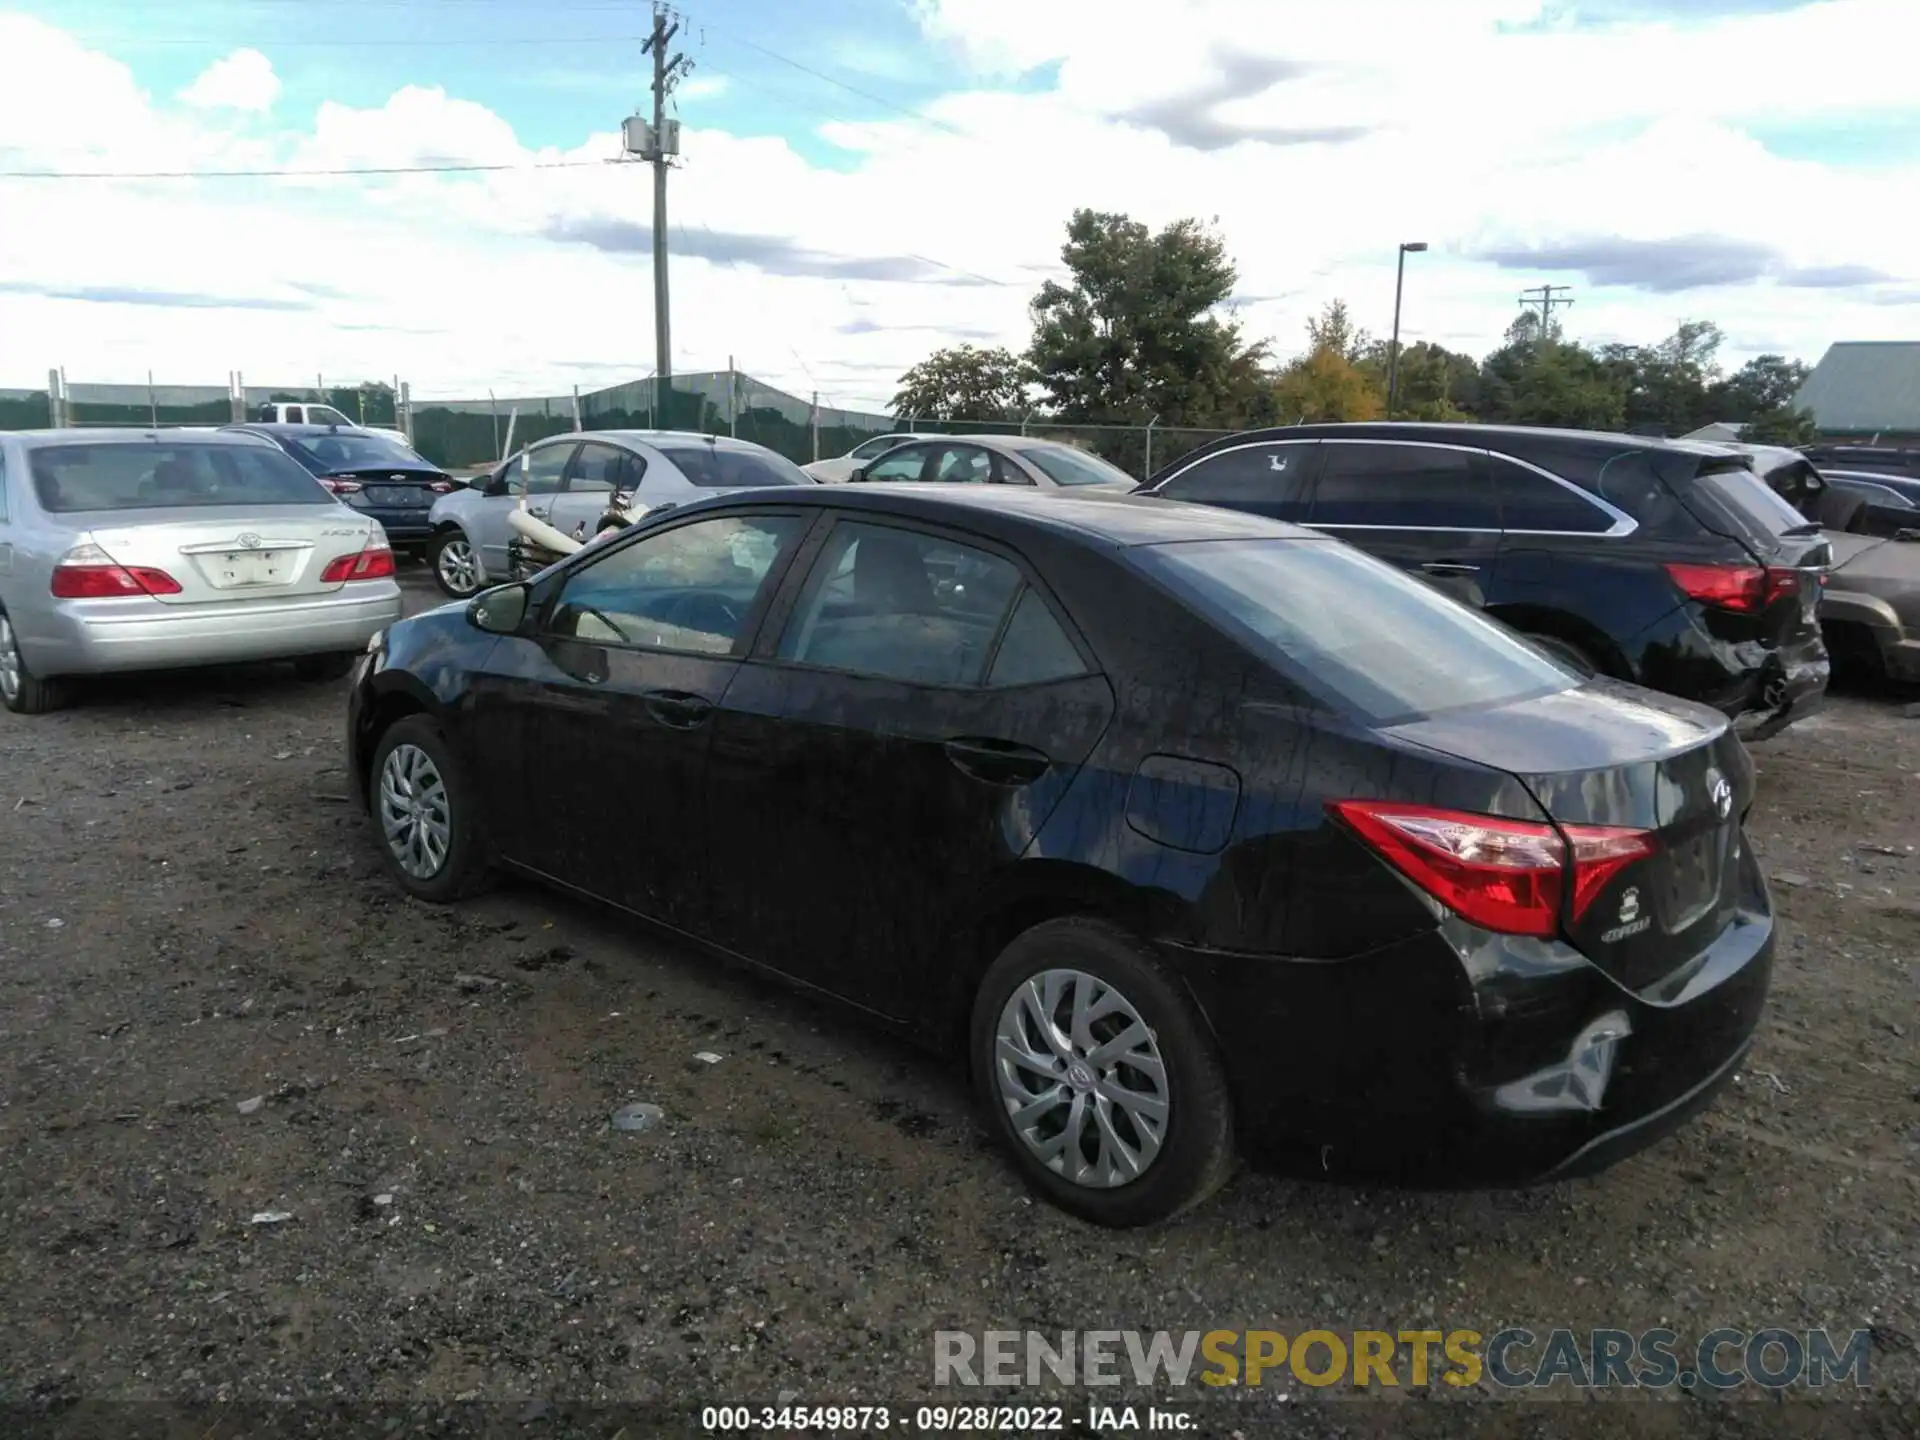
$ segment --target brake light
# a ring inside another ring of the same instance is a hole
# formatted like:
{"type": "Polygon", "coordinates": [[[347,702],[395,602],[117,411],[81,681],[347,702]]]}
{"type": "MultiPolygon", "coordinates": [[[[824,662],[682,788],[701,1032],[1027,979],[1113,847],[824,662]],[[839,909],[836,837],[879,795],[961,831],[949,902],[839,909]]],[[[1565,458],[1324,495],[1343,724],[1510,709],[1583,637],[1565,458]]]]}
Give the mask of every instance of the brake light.
{"type": "Polygon", "coordinates": [[[1789,568],[1769,567],[1766,571],[1765,603],[1769,605],[1777,599],[1798,594],[1801,582],[1800,572],[1789,568]]]}
{"type": "Polygon", "coordinates": [[[452,492],[456,487],[449,481],[435,481],[430,483],[429,488],[435,493],[443,494],[452,492]]]}
{"type": "Polygon", "coordinates": [[[1739,565],[1712,565],[1675,563],[1665,567],[1675,582],[1690,598],[1715,607],[1742,613],[1753,613],[1763,610],[1778,599],[1798,594],[1802,581],[1800,572],[1792,568],[1739,565]]]}
{"type": "Polygon", "coordinates": [[[337,494],[348,494],[359,493],[363,488],[362,484],[355,480],[332,477],[322,477],[320,483],[331,492],[337,494]]]}
{"type": "Polygon", "coordinates": [[[1549,937],[1558,929],[1563,896],[1568,896],[1571,920],[1578,921],[1609,881],[1626,865],[1655,853],[1655,839],[1648,832],[1620,827],[1560,826],[1394,802],[1348,800],[1331,802],[1327,808],[1408,880],[1470,922],[1499,933],[1549,937]]]}
{"type": "Polygon", "coordinates": [[[69,551],[55,567],[50,586],[52,597],[80,599],[181,594],[180,584],[165,571],[151,567],[126,567],[115,563],[107,553],[95,545],[87,544],[69,551]]]}
{"type": "Polygon", "coordinates": [[[321,574],[322,583],[330,584],[392,577],[396,572],[394,558],[390,548],[368,548],[357,554],[338,557],[327,565],[321,574]]]}

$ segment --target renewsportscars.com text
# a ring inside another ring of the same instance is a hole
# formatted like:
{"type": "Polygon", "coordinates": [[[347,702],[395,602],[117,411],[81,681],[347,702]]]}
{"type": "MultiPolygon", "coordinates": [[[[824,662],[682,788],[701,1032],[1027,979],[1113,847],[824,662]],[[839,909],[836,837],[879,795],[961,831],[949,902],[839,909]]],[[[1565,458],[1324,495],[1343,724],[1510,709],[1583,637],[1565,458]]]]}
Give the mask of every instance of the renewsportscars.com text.
{"type": "Polygon", "coordinates": [[[1475,1330],[1233,1331],[939,1331],[934,1338],[934,1383],[941,1386],[1098,1385],[1242,1386],[1285,1385],[1378,1387],[1475,1386],[1487,1382],[1507,1390],[1550,1386],[1654,1388],[1705,1385],[1713,1388],[1868,1385],[1871,1332],[1717,1329],[1688,1344],[1672,1330],[1556,1329],[1539,1332],[1513,1326],[1487,1335],[1475,1330]]]}

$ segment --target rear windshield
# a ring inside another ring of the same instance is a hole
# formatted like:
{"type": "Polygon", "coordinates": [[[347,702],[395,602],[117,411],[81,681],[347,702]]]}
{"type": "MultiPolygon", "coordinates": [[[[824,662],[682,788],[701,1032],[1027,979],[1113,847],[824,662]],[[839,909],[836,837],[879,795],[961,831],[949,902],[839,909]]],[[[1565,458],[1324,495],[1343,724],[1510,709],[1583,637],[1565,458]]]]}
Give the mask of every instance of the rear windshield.
{"type": "Polygon", "coordinates": [[[1807,530],[1812,522],[1750,469],[1741,467],[1708,470],[1696,476],[1695,485],[1718,506],[1747,526],[1756,527],[1761,534],[1776,537],[1807,530]]]}
{"type": "Polygon", "coordinates": [[[1130,558],[1207,618],[1269,658],[1287,676],[1332,706],[1375,726],[1392,725],[1443,711],[1503,703],[1572,688],[1580,678],[1487,619],[1396,568],[1337,541],[1273,539],[1176,542],[1130,549],[1130,558]]]}
{"type": "Polygon", "coordinates": [[[1021,456],[1061,486],[1097,484],[1121,484],[1132,486],[1135,480],[1123,471],[1095,457],[1065,446],[1034,446],[1018,450],[1021,456]]]}
{"type": "Polygon", "coordinates": [[[391,466],[413,469],[429,468],[422,458],[407,447],[386,437],[364,434],[339,434],[307,436],[286,436],[285,443],[322,473],[328,473],[391,466]]]}
{"type": "Polygon", "coordinates": [[[44,510],[55,513],[242,505],[329,505],[337,502],[316,480],[280,451],[262,444],[224,445],[131,441],[55,445],[30,450],[30,467],[38,500],[44,510]]]}
{"type": "Polygon", "coordinates": [[[704,488],[739,488],[811,484],[810,479],[796,466],[778,455],[711,447],[660,448],[661,453],[677,467],[692,484],[704,488]]]}

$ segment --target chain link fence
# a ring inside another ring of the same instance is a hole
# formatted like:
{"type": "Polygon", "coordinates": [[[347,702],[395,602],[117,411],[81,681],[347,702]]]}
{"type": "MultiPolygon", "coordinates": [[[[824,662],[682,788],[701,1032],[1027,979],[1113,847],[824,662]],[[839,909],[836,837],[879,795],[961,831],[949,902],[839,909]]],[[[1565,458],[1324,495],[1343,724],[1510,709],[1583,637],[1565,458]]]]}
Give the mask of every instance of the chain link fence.
{"type": "Polygon", "coordinates": [[[404,382],[353,387],[246,385],[236,372],[225,386],[68,383],[60,371],[50,373],[48,390],[0,390],[0,429],[32,429],[57,424],[73,426],[215,426],[263,418],[267,406],[283,403],[325,403],[356,423],[406,431],[422,455],[451,470],[483,468],[534,440],[576,430],[663,429],[732,436],[764,445],[797,463],[841,455],[867,440],[886,433],[1025,435],[1076,445],[1142,478],[1228,431],[1149,425],[1068,424],[1046,420],[926,420],[825,406],[790,394],[733,369],[637,380],[587,392],[457,399],[412,398],[404,382]]]}

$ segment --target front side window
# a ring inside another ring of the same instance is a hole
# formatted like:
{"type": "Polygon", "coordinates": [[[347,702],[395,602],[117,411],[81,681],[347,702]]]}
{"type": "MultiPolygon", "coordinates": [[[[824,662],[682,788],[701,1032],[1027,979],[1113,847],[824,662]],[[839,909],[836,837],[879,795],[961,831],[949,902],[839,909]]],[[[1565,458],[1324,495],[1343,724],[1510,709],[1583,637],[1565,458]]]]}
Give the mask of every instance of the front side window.
{"type": "Polygon", "coordinates": [[[1133,547],[1125,555],[1216,626],[1271,661],[1290,681],[1370,725],[1390,725],[1446,710],[1491,705],[1572,688],[1580,678],[1494,622],[1396,568],[1350,547],[1321,539],[1191,541],[1133,547]]]}
{"type": "Polygon", "coordinates": [[[509,494],[534,496],[557,493],[561,488],[568,461],[576,446],[568,442],[527,450],[510,472],[509,494]]]}
{"type": "Polygon", "coordinates": [[[873,482],[896,481],[917,481],[921,479],[924,465],[928,455],[928,447],[921,445],[909,445],[892,452],[866,469],[865,480],[873,482]]]}
{"type": "Polygon", "coordinates": [[[1022,582],[1018,569],[1006,559],[926,533],[845,521],[838,524],[813,566],[778,650],[780,659],[879,678],[934,685],[977,685],[981,682],[996,635],[1022,582]]]}
{"type": "Polygon", "coordinates": [[[795,516],[734,515],[690,523],[625,545],[568,576],[548,625],[550,633],[594,643],[712,655],[729,655],[745,637],[745,626],[778,559],[796,541],[805,523],[795,516]]]}
{"type": "Polygon", "coordinates": [[[1495,531],[1500,524],[1492,485],[1470,452],[1423,445],[1393,445],[1372,443],[1330,444],[1323,445],[1324,457],[1311,511],[1312,525],[1495,531]]]}
{"type": "Polygon", "coordinates": [[[241,505],[332,505],[333,497],[284,452],[261,444],[222,445],[133,441],[65,444],[32,449],[30,467],[40,507],[52,513],[241,505]]]}
{"type": "Polygon", "coordinates": [[[1257,508],[1260,513],[1290,520],[1303,520],[1307,517],[1309,477],[1314,448],[1312,444],[1284,443],[1233,448],[1207,457],[1163,484],[1155,493],[1171,499],[1236,508],[1257,508]]]}
{"type": "Polygon", "coordinates": [[[1509,532],[1535,532],[1591,534],[1608,532],[1615,520],[1571,488],[1547,476],[1500,457],[1493,457],[1492,463],[1499,499],[1502,528],[1509,532]]]}

